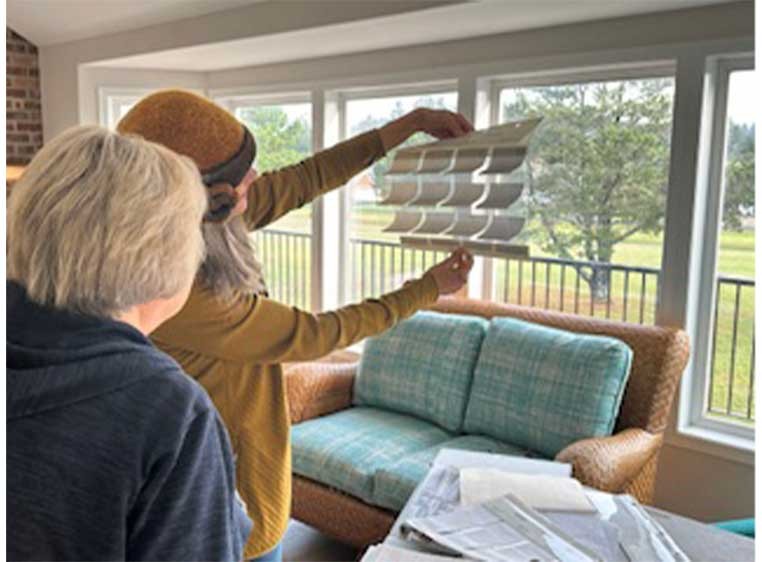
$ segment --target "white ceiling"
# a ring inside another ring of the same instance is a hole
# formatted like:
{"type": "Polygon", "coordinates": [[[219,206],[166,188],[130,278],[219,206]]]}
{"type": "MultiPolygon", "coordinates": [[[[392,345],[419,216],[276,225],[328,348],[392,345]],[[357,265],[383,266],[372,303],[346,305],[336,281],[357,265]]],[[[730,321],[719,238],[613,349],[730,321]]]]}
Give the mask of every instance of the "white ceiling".
{"type": "Polygon", "coordinates": [[[260,2],[265,0],[6,0],[6,17],[7,25],[39,47],[115,33],[231,9],[260,2]]]}
{"type": "MultiPolygon", "coordinates": [[[[110,67],[202,71],[218,70],[445,41],[562,24],[692,7],[731,1],[727,0],[467,0],[462,3],[417,10],[413,0],[404,12],[381,17],[372,17],[328,25],[309,25],[310,17],[304,17],[304,27],[295,24],[289,31],[263,33],[246,38],[101,61],[96,64],[110,67]]],[[[62,37],[97,35],[152,25],[268,0],[7,0],[8,25],[40,45],[59,43],[62,37]]],[[[321,0],[312,0],[304,6],[318,11],[321,0]]],[[[370,4],[384,0],[345,0],[354,4],[370,4]]]]}

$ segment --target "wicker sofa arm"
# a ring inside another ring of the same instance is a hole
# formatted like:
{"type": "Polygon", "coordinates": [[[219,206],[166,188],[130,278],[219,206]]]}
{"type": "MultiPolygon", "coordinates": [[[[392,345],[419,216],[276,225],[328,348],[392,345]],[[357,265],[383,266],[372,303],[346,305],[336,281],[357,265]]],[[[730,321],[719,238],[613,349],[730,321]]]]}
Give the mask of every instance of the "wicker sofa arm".
{"type": "Polygon", "coordinates": [[[333,363],[307,362],[290,365],[284,369],[284,373],[289,410],[292,423],[297,423],[350,407],[352,402],[352,390],[357,363],[333,363]]]}
{"type": "Polygon", "coordinates": [[[662,435],[650,433],[638,428],[629,428],[609,437],[584,439],[571,444],[555,456],[557,461],[571,463],[573,467],[573,474],[582,484],[603,491],[615,493],[623,492],[627,484],[636,477],[650,459],[658,452],[662,442],[662,435]]]}

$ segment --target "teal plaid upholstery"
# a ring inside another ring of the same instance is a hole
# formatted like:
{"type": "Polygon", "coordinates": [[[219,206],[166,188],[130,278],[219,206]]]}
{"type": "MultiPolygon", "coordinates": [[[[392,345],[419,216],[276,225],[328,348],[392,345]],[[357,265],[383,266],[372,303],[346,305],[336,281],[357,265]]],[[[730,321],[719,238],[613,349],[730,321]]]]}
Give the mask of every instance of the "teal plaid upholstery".
{"type": "Polygon", "coordinates": [[[614,338],[577,334],[509,318],[492,319],[475,371],[474,380],[463,427],[467,433],[485,434],[520,447],[524,447],[551,458],[572,442],[589,437],[611,435],[631,365],[632,352],[626,344],[614,338]]]}
{"type": "Polygon", "coordinates": [[[295,473],[351,494],[372,503],[373,491],[373,476],[377,468],[391,463],[406,455],[432,446],[449,438],[447,433],[433,424],[408,416],[372,408],[356,407],[294,425],[291,431],[293,467],[295,473]]]}
{"type": "Polygon", "coordinates": [[[527,451],[495,440],[487,437],[474,435],[456,437],[433,446],[408,455],[399,460],[386,465],[375,471],[373,491],[373,504],[399,512],[403,507],[418,484],[428,472],[438,452],[444,448],[460,449],[470,451],[487,452],[520,456],[525,456],[527,451]]]}
{"type": "Polygon", "coordinates": [[[452,432],[460,432],[477,357],[488,323],[480,317],[425,312],[421,312],[381,335],[366,341],[354,386],[354,404],[373,406],[408,414],[431,421],[452,432]]]}

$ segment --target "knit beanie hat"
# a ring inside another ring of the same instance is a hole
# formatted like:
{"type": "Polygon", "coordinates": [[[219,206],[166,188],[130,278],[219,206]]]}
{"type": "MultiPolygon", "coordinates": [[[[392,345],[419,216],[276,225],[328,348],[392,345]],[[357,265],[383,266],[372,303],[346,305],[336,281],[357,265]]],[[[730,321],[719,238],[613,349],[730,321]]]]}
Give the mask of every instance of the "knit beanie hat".
{"type": "Polygon", "coordinates": [[[237,195],[234,189],[242,180],[251,166],[256,154],[256,145],[250,132],[227,111],[205,98],[193,93],[181,90],[165,90],[149,95],[136,104],[118,123],[117,130],[124,134],[134,134],[162,145],[180,154],[190,157],[198,166],[209,195],[209,210],[204,220],[216,222],[224,221],[237,203],[237,195]]]}

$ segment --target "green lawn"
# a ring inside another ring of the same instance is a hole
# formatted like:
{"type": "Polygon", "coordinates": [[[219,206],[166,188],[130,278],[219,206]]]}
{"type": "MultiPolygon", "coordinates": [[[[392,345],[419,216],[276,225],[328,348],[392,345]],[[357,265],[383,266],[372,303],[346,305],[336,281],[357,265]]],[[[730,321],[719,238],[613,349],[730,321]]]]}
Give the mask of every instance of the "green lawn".
{"type": "MultiPolygon", "coordinates": [[[[494,287],[496,299],[583,314],[649,324],[654,322],[658,273],[629,273],[616,269],[612,272],[610,299],[599,302],[591,300],[587,282],[571,267],[533,265],[529,262],[494,260],[494,287]]],[[[718,411],[729,411],[744,417],[749,409],[753,418],[754,406],[750,397],[754,319],[754,287],[741,287],[738,296],[738,314],[736,319],[736,284],[723,284],[718,295],[718,303],[711,408],[718,411]]],[[[350,299],[355,300],[393,289],[405,280],[420,273],[445,255],[398,248],[393,250],[368,244],[351,244],[350,299]]],[[[271,293],[277,298],[304,307],[309,307],[309,243],[304,240],[286,242],[286,237],[278,239],[270,234],[265,241],[259,233],[260,252],[264,260],[271,293]]],[[[720,243],[719,268],[721,275],[754,279],[754,237],[752,232],[723,232],[720,243]]],[[[659,269],[661,264],[662,240],[660,236],[639,234],[617,246],[613,261],[617,265],[659,269]]],[[[392,220],[393,210],[369,205],[354,212],[350,229],[350,238],[397,243],[398,236],[381,232],[392,220]]],[[[303,208],[278,221],[272,228],[310,233],[310,208],[303,208]]],[[[532,257],[542,257],[546,255],[541,249],[529,244],[532,257]]]]}

